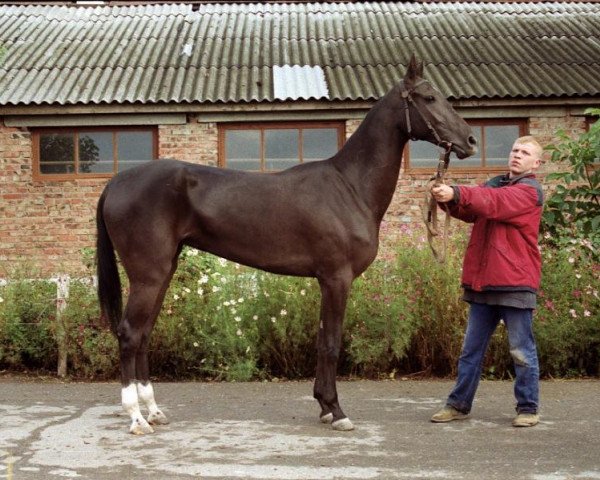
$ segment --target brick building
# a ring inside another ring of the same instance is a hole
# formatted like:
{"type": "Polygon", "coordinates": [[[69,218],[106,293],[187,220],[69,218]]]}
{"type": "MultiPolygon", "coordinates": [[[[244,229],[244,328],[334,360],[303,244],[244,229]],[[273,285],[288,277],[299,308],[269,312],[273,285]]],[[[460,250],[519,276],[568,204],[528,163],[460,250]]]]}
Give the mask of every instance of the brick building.
{"type": "MultiPolygon", "coordinates": [[[[600,4],[580,2],[528,3],[405,3],[399,2],[219,4],[204,1],[173,4],[82,6],[72,5],[0,5],[0,278],[12,275],[15,269],[24,269],[29,276],[82,272],[82,249],[94,247],[96,202],[105,183],[115,172],[154,158],[173,158],[220,167],[268,171],[329,156],[353,133],[372,104],[401,79],[412,52],[425,61],[425,76],[447,96],[461,115],[471,123],[483,149],[477,158],[451,162],[450,180],[472,184],[503,171],[510,146],[517,134],[533,134],[546,144],[553,142],[559,128],[576,135],[584,131],[592,120],[583,114],[587,107],[600,106],[600,4]]],[[[424,186],[436,167],[436,149],[417,143],[406,152],[396,194],[385,219],[392,233],[400,223],[419,222],[424,186]]],[[[551,167],[545,164],[540,172],[543,176],[551,167]]]]}

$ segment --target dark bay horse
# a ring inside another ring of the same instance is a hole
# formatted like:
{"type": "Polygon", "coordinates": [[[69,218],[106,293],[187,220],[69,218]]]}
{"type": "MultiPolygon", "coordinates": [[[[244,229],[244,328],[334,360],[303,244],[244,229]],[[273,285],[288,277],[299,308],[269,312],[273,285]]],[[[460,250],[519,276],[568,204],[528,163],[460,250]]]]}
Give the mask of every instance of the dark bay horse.
{"type": "Polygon", "coordinates": [[[137,434],[154,432],[151,425],[167,423],[167,419],[157,406],[149,379],[148,352],[149,338],[183,246],[188,245],[242,264],[279,274],[314,277],[318,280],[322,294],[314,395],[320,406],[320,420],[338,430],[352,430],[353,426],[340,407],[336,388],[336,371],[342,336],[342,325],[349,291],[353,280],[369,266],[377,255],[379,227],[396,187],[403,149],[409,139],[421,139],[437,144],[449,144],[460,159],[475,153],[476,143],[470,128],[441,94],[422,78],[423,66],[412,58],[403,81],[373,106],[357,130],[338,153],[326,160],[302,164],[274,174],[251,173],[204,166],[171,160],[159,160],[119,173],[108,183],[99,200],[97,212],[97,247],[98,293],[103,314],[109,319],[119,341],[123,407],[131,417],[131,432],[137,434]],[[119,256],[130,283],[130,292],[124,314],[115,251],[119,256]],[[140,400],[150,411],[146,420],[140,413],[140,400]]]}

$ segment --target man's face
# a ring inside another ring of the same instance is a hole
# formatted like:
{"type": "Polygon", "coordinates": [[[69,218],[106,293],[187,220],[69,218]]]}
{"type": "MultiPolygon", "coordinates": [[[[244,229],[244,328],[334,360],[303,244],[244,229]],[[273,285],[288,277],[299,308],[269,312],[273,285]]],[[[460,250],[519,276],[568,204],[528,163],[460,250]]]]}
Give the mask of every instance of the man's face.
{"type": "Polygon", "coordinates": [[[540,165],[541,153],[536,145],[529,143],[517,143],[516,141],[512,148],[509,158],[509,176],[514,177],[526,173],[530,173],[540,165]]]}

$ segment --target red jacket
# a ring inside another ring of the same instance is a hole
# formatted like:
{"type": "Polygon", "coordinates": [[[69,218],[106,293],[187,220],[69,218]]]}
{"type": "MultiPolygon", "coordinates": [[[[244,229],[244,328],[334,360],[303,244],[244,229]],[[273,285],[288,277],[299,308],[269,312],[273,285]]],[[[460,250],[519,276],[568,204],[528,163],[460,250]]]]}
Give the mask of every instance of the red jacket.
{"type": "Polygon", "coordinates": [[[536,292],[539,287],[541,274],[541,260],[538,244],[539,226],[542,212],[543,196],[541,187],[533,174],[527,174],[511,179],[506,175],[494,177],[481,186],[473,187],[460,186],[454,187],[455,199],[449,205],[451,215],[466,222],[474,223],[471,235],[464,259],[462,278],[463,287],[478,291],[525,291],[536,292]]]}

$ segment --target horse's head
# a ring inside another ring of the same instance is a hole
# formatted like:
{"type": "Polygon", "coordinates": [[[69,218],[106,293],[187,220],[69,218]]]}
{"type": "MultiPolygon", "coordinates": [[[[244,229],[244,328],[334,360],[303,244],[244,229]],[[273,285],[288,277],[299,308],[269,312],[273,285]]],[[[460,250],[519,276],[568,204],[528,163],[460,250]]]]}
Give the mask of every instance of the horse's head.
{"type": "Polygon", "coordinates": [[[423,63],[417,61],[413,55],[402,83],[398,88],[403,111],[400,121],[403,128],[411,139],[428,141],[437,145],[445,146],[450,143],[452,149],[460,159],[473,155],[477,152],[477,142],[470,127],[456,112],[444,96],[438,91],[426,80],[422,78],[423,72],[423,63]]]}

